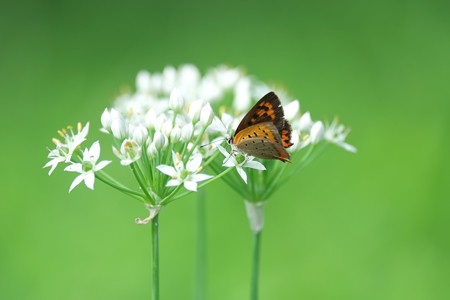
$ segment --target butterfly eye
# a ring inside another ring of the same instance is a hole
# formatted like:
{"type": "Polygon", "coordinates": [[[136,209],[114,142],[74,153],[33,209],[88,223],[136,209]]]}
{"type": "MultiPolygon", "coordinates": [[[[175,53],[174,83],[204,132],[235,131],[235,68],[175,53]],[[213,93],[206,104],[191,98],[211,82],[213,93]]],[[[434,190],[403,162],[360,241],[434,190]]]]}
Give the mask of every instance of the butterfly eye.
{"type": "Polygon", "coordinates": [[[230,146],[232,143],[232,138],[230,137],[228,139],[227,137],[227,142],[230,146]]]}

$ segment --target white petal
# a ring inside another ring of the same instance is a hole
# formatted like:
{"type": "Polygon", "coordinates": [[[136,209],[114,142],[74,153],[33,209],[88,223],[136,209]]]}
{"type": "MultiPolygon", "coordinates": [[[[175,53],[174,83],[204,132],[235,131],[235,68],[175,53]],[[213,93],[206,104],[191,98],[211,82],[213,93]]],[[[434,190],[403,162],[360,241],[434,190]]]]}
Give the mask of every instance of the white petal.
{"type": "MultiPolygon", "coordinates": [[[[52,164],[48,174],[50,176],[52,173],[56,168],[58,164],[59,163],[54,163],[52,164]]],[[[47,164],[45,167],[51,166],[49,165],[47,164]]]]}
{"type": "Polygon", "coordinates": [[[265,166],[261,163],[257,161],[248,161],[242,166],[245,167],[246,167],[259,170],[266,170],[265,166]]]}
{"type": "Polygon", "coordinates": [[[310,134],[310,138],[312,143],[315,144],[319,143],[323,138],[325,130],[325,128],[322,122],[320,121],[316,121],[318,122],[315,122],[311,129],[310,134]]]}
{"type": "Polygon", "coordinates": [[[89,130],[89,125],[90,125],[88,121],[84,127],[81,132],[81,135],[84,139],[87,135],[89,130]]]}
{"type": "Polygon", "coordinates": [[[301,131],[305,130],[308,131],[311,127],[313,124],[310,113],[309,112],[305,112],[300,118],[299,123],[299,130],[301,131]]]}
{"type": "Polygon", "coordinates": [[[91,161],[96,162],[98,159],[100,155],[100,146],[99,141],[97,141],[93,143],[89,150],[90,157],[91,161]]]}
{"type": "Polygon", "coordinates": [[[183,182],[177,179],[172,179],[168,181],[166,185],[167,186],[178,186],[183,182]]]}
{"type": "Polygon", "coordinates": [[[169,176],[173,177],[177,176],[177,173],[174,167],[166,165],[160,165],[156,167],[159,171],[169,176]]]}
{"type": "Polygon", "coordinates": [[[65,168],[64,171],[75,172],[81,173],[83,172],[82,168],[82,164],[80,163],[77,163],[70,165],[65,168]]]}
{"type": "Polygon", "coordinates": [[[47,163],[43,168],[45,168],[51,166],[51,168],[48,174],[48,175],[52,175],[51,174],[55,169],[60,162],[64,161],[64,158],[62,157],[56,157],[47,163]]]}
{"type": "Polygon", "coordinates": [[[197,190],[197,183],[194,181],[185,181],[184,183],[184,187],[188,190],[196,192],[197,190]]]}
{"type": "Polygon", "coordinates": [[[186,169],[191,172],[195,172],[200,167],[202,160],[202,156],[199,152],[189,159],[186,165],[186,169]]]}
{"type": "Polygon", "coordinates": [[[285,118],[289,120],[291,120],[295,117],[299,110],[300,105],[298,100],[295,100],[284,106],[285,118]]]}
{"type": "Polygon", "coordinates": [[[86,186],[92,190],[94,189],[94,185],[95,177],[94,172],[90,172],[86,174],[84,178],[84,183],[85,181],[86,186]]]}
{"type": "Polygon", "coordinates": [[[213,177],[214,176],[212,176],[205,174],[192,174],[190,177],[191,180],[197,182],[203,181],[209,179],[213,177]]]}
{"type": "Polygon", "coordinates": [[[108,164],[112,162],[110,161],[101,161],[101,162],[95,165],[94,171],[98,171],[102,169],[108,165],[108,164]]]}
{"type": "Polygon", "coordinates": [[[217,145],[217,147],[222,154],[227,158],[230,156],[230,153],[227,152],[225,148],[220,145],[217,145]]]}
{"type": "Polygon", "coordinates": [[[352,145],[342,142],[342,143],[337,144],[347,151],[354,153],[358,152],[357,151],[356,147],[355,147],[352,145]]]}
{"type": "Polygon", "coordinates": [[[72,183],[69,190],[69,194],[71,192],[73,188],[75,188],[82,180],[83,182],[84,176],[84,174],[80,174],[82,175],[77,176],[72,183]]]}
{"type": "Polygon", "coordinates": [[[244,172],[243,168],[239,167],[236,167],[236,169],[239,174],[246,184],[247,184],[247,175],[245,171],[244,172]]]}
{"type": "Polygon", "coordinates": [[[133,160],[125,158],[122,158],[120,162],[122,166],[127,166],[134,162],[133,160]]]}

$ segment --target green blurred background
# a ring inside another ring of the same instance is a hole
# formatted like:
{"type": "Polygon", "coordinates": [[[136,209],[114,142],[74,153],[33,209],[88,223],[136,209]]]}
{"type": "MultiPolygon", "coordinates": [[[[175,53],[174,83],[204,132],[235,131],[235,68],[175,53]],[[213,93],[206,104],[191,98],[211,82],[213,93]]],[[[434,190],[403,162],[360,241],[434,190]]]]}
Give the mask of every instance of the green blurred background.
{"type": "MultiPolygon", "coordinates": [[[[133,218],[147,214],[142,206],[97,182],[95,193],[82,186],[69,195],[67,190],[75,174],[65,174],[60,167],[50,178],[42,167],[47,161],[47,147],[59,128],[81,121],[91,121],[90,142],[103,137],[98,131],[102,110],[111,105],[121,86],[132,85],[138,70],[160,71],[167,64],[195,63],[202,71],[221,63],[244,67],[264,81],[281,83],[301,100],[302,110],[310,110],[315,118],[332,118],[336,115],[353,130],[349,140],[360,151],[355,155],[333,147],[278,192],[267,206],[266,226],[262,239],[261,299],[450,299],[450,184],[448,151],[450,99],[450,12],[449,1],[343,1],[174,2],[170,1],[55,1],[1,2],[0,7],[0,90],[2,105],[1,131],[2,193],[0,204],[0,299],[150,299],[150,226],[135,226],[133,218]]],[[[215,183],[207,188],[208,280],[208,299],[249,299],[251,237],[241,199],[222,183],[215,183]]],[[[161,299],[192,299],[195,249],[195,197],[190,197],[166,207],[161,216],[161,299]]],[[[103,158],[113,157],[108,149],[103,149],[103,158]]]]}

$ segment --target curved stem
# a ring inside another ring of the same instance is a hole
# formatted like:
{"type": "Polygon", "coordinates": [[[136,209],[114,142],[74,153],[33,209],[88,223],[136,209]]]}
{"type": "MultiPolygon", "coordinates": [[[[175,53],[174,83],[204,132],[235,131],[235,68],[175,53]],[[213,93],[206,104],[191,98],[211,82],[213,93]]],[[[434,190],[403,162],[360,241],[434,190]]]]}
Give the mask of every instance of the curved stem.
{"type": "Polygon", "coordinates": [[[151,220],[152,226],[152,300],[159,300],[159,222],[159,218],[158,214],[151,220]]]}
{"type": "Polygon", "coordinates": [[[121,192],[128,195],[129,196],[138,200],[141,202],[145,202],[144,200],[145,196],[144,195],[134,191],[122,185],[111,181],[107,178],[103,177],[99,172],[95,174],[96,178],[121,192]]]}
{"type": "Polygon", "coordinates": [[[261,235],[262,231],[258,231],[258,232],[253,233],[253,251],[252,256],[253,254],[252,263],[251,285],[251,292],[250,299],[253,300],[257,300],[258,298],[258,288],[259,274],[259,270],[260,264],[259,266],[260,258],[260,249],[261,235]]]}

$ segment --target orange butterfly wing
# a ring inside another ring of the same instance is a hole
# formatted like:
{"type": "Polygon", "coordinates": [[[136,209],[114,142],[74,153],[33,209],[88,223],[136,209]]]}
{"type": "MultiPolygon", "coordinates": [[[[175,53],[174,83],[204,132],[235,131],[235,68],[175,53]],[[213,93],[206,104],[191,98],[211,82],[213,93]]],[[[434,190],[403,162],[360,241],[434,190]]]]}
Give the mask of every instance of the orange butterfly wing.
{"type": "Polygon", "coordinates": [[[280,101],[275,93],[269,92],[258,101],[243,118],[237,128],[234,137],[232,141],[240,151],[264,159],[278,159],[284,162],[289,161],[291,155],[284,149],[293,145],[291,142],[291,134],[292,130],[291,126],[284,116],[284,111],[280,101]]]}
{"type": "Polygon", "coordinates": [[[282,145],[282,139],[275,125],[271,122],[264,122],[245,128],[236,134],[233,142],[240,151],[263,159],[278,159],[284,162],[289,162],[290,156],[289,154],[282,145]]]}
{"type": "Polygon", "coordinates": [[[285,121],[287,122],[284,118],[284,112],[279,99],[274,92],[269,92],[258,101],[243,118],[237,128],[235,134],[239,133],[242,130],[247,127],[257,124],[257,123],[270,122],[274,123],[275,127],[280,131],[283,129],[285,121]]]}

